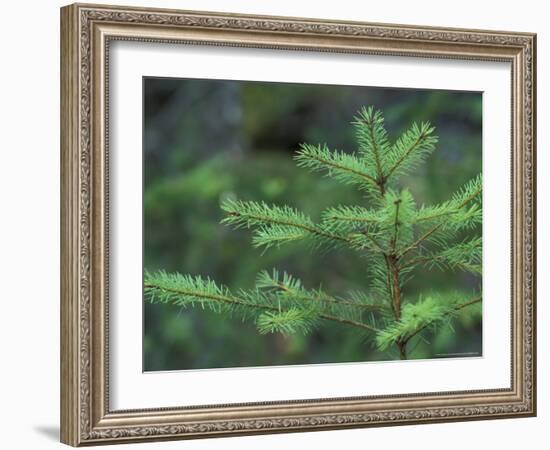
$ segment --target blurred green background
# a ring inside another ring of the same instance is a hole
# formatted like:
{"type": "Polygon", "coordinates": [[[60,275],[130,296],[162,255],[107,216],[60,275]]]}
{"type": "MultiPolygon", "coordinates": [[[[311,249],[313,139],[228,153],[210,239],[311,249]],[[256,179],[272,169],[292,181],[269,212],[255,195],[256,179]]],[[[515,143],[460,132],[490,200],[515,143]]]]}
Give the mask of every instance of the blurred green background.
{"type": "MultiPolygon", "coordinates": [[[[365,196],[353,188],[295,166],[292,156],[300,143],[327,143],[330,148],[351,152],[357,149],[350,121],[362,106],[374,105],[383,111],[390,136],[394,141],[413,121],[431,121],[440,139],[436,151],[416,172],[403,180],[413,193],[419,205],[445,200],[466,181],[481,172],[482,118],[482,94],[468,92],[212,80],[144,78],[144,267],[150,271],[160,269],[210,277],[232,289],[253,287],[257,273],[264,269],[286,271],[302,279],[307,288],[320,287],[334,294],[365,287],[366,274],[365,261],[355,252],[344,250],[315,252],[305,245],[289,245],[263,253],[252,247],[250,232],[221,225],[220,200],[229,197],[291,205],[317,218],[323,208],[340,204],[366,205],[365,196]]],[[[396,355],[379,352],[363,334],[337,323],[327,323],[309,336],[260,335],[254,325],[196,308],[185,310],[176,306],[145,302],[144,307],[144,371],[384,360],[393,359],[396,355]]],[[[460,314],[452,328],[442,328],[410,352],[412,358],[430,358],[442,353],[481,353],[481,315],[460,314]]],[[[468,274],[422,270],[405,287],[405,292],[411,296],[430,289],[457,289],[469,292],[480,286],[481,281],[468,274]]]]}

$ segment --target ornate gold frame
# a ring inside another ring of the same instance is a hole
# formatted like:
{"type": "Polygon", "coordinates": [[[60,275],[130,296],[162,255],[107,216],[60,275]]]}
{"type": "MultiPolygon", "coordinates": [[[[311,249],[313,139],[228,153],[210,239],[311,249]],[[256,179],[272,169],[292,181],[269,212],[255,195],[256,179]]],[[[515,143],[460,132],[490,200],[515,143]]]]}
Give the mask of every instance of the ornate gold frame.
{"type": "Polygon", "coordinates": [[[533,416],[536,410],[535,321],[535,178],[535,62],[536,38],[535,34],[304,19],[74,4],[61,9],[61,319],[61,441],[73,446],[134,441],[221,436],[465,420],[533,416]],[[106,108],[109,44],[113,40],[128,40],[208,44],[213,45],[427,57],[507,61],[512,67],[512,318],[512,384],[509,389],[399,395],[380,397],[319,400],[151,410],[113,411],[109,410],[108,381],[107,221],[108,112],[106,108]]]}

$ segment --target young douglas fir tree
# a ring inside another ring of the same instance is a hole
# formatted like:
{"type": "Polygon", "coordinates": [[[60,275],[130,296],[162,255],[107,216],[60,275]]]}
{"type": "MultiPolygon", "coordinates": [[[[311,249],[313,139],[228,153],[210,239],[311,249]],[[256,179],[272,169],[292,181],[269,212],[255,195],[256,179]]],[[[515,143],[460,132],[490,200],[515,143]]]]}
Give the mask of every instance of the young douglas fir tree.
{"type": "Polygon", "coordinates": [[[308,333],[325,321],[332,321],[367,333],[379,350],[397,349],[400,359],[407,359],[411,341],[426,332],[451,323],[460,310],[473,311],[482,299],[480,291],[467,296],[459,291],[431,292],[413,297],[406,289],[406,283],[418,268],[464,271],[481,276],[482,241],[478,231],[482,218],[481,200],[482,180],[480,175],[468,182],[448,200],[436,205],[418,207],[409,189],[399,187],[399,177],[416,169],[433,151],[438,140],[430,123],[414,124],[392,144],[385,129],[382,113],[371,107],[361,109],[353,122],[359,151],[354,154],[332,151],[325,145],[302,144],[295,156],[297,166],[321,173],[364,191],[369,206],[335,206],[322,212],[321,221],[317,223],[303,213],[288,206],[269,205],[262,202],[228,200],[221,205],[227,216],[221,222],[236,227],[253,229],[252,246],[268,249],[299,240],[308,240],[316,247],[347,246],[365,256],[365,267],[370,279],[363,292],[351,292],[334,295],[319,289],[308,289],[292,275],[276,271],[259,273],[255,289],[233,292],[207,278],[163,272],[145,274],[144,290],[148,301],[207,308],[222,314],[235,315],[254,322],[260,333],[308,333]]]}

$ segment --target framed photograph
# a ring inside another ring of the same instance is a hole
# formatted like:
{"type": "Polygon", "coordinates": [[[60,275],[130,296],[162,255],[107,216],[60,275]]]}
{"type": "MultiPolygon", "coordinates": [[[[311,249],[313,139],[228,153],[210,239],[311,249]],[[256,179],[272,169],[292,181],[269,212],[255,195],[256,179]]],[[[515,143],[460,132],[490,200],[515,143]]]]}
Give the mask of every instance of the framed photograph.
{"type": "Polygon", "coordinates": [[[61,9],[61,167],[62,177],[61,320],[61,441],[69,445],[83,445],[532,416],[536,414],[535,283],[535,144],[536,35],[529,33],[459,29],[74,4],[61,9]]]}

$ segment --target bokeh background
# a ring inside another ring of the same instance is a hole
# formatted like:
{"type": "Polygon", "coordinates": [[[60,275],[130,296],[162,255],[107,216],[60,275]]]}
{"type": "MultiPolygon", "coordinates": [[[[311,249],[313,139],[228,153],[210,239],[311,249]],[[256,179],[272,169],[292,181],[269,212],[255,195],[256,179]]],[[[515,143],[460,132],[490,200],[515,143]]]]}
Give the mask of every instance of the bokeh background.
{"type": "MultiPolygon", "coordinates": [[[[365,287],[366,276],[365,261],[355,252],[340,249],[319,254],[302,244],[287,245],[267,252],[252,248],[250,231],[232,229],[219,223],[223,216],[220,207],[221,200],[227,197],[292,205],[317,219],[322,208],[341,204],[367,204],[364,196],[354,188],[296,167],[291,157],[301,143],[327,143],[330,148],[353,152],[356,148],[351,120],[362,106],[373,105],[383,111],[391,138],[395,139],[414,121],[431,121],[440,139],[436,151],[416,172],[403,179],[421,205],[445,200],[464,183],[482,171],[482,94],[469,92],[213,80],[144,78],[144,267],[150,271],[160,269],[210,277],[232,289],[253,287],[258,271],[275,268],[286,271],[302,279],[306,287],[320,287],[333,294],[365,287]]],[[[385,360],[394,359],[397,355],[379,352],[365,336],[348,327],[329,322],[310,335],[260,335],[254,325],[206,311],[144,302],[143,367],[145,371],[385,360]]],[[[482,315],[478,314],[460,314],[453,328],[443,328],[419,342],[410,356],[416,358],[432,358],[444,353],[482,353],[482,315]]],[[[466,273],[418,270],[404,289],[410,295],[433,289],[458,289],[469,293],[480,286],[481,280],[466,273]]]]}

